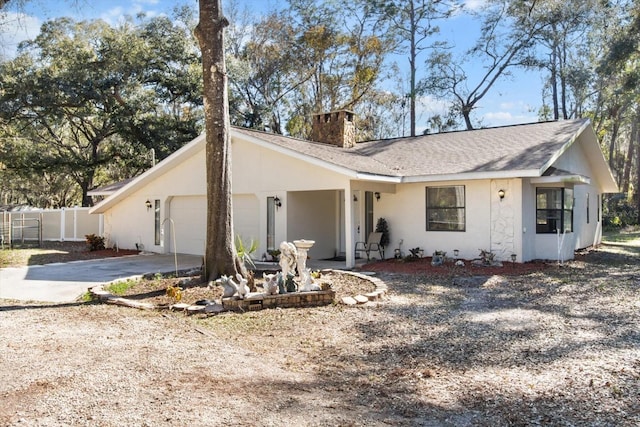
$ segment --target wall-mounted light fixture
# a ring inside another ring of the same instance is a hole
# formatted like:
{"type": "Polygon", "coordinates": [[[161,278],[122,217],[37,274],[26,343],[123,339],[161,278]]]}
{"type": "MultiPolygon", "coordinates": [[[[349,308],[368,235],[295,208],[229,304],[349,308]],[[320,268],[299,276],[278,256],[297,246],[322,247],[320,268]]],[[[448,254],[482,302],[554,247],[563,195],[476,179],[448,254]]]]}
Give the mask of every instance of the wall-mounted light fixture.
{"type": "Polygon", "coordinates": [[[358,199],[356,195],[354,193],[353,197],[353,201],[356,202],[358,201],[358,199]]]}
{"type": "Polygon", "coordinates": [[[148,198],[145,203],[145,205],[148,212],[152,207],[152,204],[150,200],[148,198]]]}
{"type": "Polygon", "coordinates": [[[380,192],[375,192],[374,194],[374,198],[375,197],[377,201],[379,201],[381,196],[380,192]]]}
{"type": "Polygon", "coordinates": [[[498,191],[498,195],[500,199],[500,200],[504,199],[505,195],[505,190],[501,189],[499,190],[498,191]]]}
{"type": "Polygon", "coordinates": [[[278,196],[275,196],[274,199],[274,205],[277,207],[275,208],[280,208],[282,205],[282,203],[278,196]]]}

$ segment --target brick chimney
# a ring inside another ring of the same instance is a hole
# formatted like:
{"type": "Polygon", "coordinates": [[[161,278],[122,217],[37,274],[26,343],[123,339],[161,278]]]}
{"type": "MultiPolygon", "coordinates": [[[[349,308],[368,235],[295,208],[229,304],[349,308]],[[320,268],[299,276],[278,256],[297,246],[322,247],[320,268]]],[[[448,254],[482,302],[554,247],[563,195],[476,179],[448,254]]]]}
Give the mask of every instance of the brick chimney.
{"type": "Polygon", "coordinates": [[[355,135],[354,112],[347,110],[340,110],[327,113],[322,113],[313,115],[312,131],[311,140],[331,144],[345,148],[350,148],[355,146],[355,135]]]}

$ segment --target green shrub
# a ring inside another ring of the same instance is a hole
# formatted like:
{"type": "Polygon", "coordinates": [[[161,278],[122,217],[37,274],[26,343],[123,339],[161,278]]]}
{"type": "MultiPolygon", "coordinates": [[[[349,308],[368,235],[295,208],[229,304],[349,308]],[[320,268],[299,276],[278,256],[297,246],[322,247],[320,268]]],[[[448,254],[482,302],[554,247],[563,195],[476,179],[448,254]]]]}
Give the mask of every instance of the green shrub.
{"type": "Polygon", "coordinates": [[[127,280],[114,282],[105,287],[105,290],[109,292],[114,295],[125,295],[126,291],[135,286],[138,283],[134,280],[129,279],[127,280]]]}
{"type": "Polygon", "coordinates": [[[606,231],[620,229],[638,224],[638,211],[636,206],[626,199],[614,198],[614,199],[604,204],[603,219],[603,229],[606,231]]]}
{"type": "Polygon", "coordinates": [[[100,236],[98,236],[95,234],[88,234],[90,235],[85,235],[86,241],[89,247],[89,251],[91,251],[104,250],[105,248],[104,237],[100,236]]]}
{"type": "Polygon", "coordinates": [[[385,218],[379,218],[377,222],[375,232],[379,232],[382,233],[380,244],[383,248],[386,248],[390,242],[389,229],[388,223],[387,222],[385,218]]]}

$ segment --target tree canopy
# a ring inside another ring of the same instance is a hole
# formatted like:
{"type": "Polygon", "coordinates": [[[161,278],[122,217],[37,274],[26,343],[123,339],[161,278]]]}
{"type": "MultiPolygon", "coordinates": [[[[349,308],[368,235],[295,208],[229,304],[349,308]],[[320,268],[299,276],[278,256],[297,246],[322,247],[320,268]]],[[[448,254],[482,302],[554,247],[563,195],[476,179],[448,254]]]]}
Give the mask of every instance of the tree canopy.
{"type": "MultiPolygon", "coordinates": [[[[514,74],[525,71],[530,78],[543,83],[539,104],[528,107],[543,120],[591,117],[611,168],[627,198],[622,200],[638,214],[639,97],[638,92],[639,12],[634,1],[487,0],[479,10],[469,3],[430,1],[355,0],[349,3],[317,0],[288,0],[260,15],[228,2],[225,53],[228,76],[229,123],[299,137],[309,137],[312,113],[345,108],[356,111],[358,139],[397,137],[420,132],[418,122],[428,132],[485,126],[481,112],[488,99],[503,91],[514,74]],[[454,45],[440,27],[470,18],[479,29],[465,28],[467,50],[454,45]],[[419,102],[427,97],[444,108],[421,116],[419,102]]],[[[149,166],[151,148],[160,160],[204,129],[202,59],[194,35],[195,12],[186,8],[172,18],[131,19],[114,28],[100,21],[83,22],[61,19],[45,23],[36,39],[23,44],[15,58],[0,64],[0,149],[2,156],[3,197],[45,206],[90,203],[86,191],[100,184],[135,175],[149,166]]]]}
{"type": "MultiPolygon", "coordinates": [[[[6,174],[15,177],[44,177],[56,174],[60,187],[47,205],[92,204],[86,193],[97,185],[137,174],[151,165],[149,153],[152,148],[160,160],[199,134],[202,127],[201,108],[201,74],[198,53],[189,34],[165,16],[135,23],[132,19],[115,28],[101,21],[76,22],[67,18],[46,22],[36,38],[21,45],[17,57],[0,65],[0,117],[2,128],[0,151],[6,174]]],[[[21,186],[11,191],[29,195],[33,192],[21,186]]]]}

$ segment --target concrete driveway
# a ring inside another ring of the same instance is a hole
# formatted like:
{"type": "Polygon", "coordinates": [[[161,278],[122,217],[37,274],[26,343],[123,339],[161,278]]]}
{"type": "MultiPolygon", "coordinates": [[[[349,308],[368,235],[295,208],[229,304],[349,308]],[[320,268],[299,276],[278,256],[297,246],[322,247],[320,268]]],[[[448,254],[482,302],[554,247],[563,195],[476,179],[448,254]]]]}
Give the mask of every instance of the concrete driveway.
{"type": "MultiPolygon", "coordinates": [[[[111,281],[149,273],[169,273],[175,271],[176,266],[174,254],[149,254],[64,263],[0,269],[0,299],[10,299],[26,301],[53,302],[72,302],[93,286],[111,281]]],[[[178,254],[177,259],[178,270],[200,268],[202,263],[202,256],[178,254]]]]}

